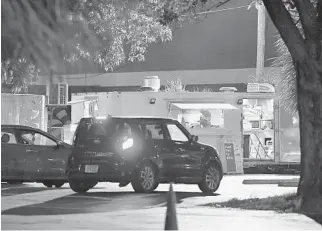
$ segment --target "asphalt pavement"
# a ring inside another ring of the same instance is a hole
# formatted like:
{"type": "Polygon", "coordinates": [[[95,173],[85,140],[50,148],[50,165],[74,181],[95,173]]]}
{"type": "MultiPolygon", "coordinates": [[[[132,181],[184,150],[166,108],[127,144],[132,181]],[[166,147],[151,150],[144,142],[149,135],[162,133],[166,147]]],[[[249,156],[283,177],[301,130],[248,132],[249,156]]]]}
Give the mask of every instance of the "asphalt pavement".
{"type": "MultiPolygon", "coordinates": [[[[167,193],[169,185],[160,185],[153,194],[143,194],[135,193],[130,185],[122,188],[118,188],[118,184],[108,183],[99,183],[95,188],[84,194],[78,194],[73,192],[66,183],[62,188],[46,188],[42,184],[32,183],[27,184],[15,185],[1,184],[1,193],[2,229],[106,229],[157,229],[162,230],[166,209],[167,193]]],[[[226,176],[223,180],[218,192],[212,195],[203,195],[196,185],[174,185],[174,190],[176,193],[179,220],[184,220],[184,226],[190,223],[185,221],[188,217],[193,218],[195,227],[203,229],[205,225],[210,225],[215,219],[215,217],[209,219],[209,215],[202,216],[203,211],[208,212],[209,208],[202,208],[200,205],[212,202],[224,201],[233,198],[264,197],[286,193],[295,192],[296,188],[282,188],[275,185],[243,185],[242,181],[249,178],[266,177],[258,175],[253,177],[247,176],[226,176]],[[207,218],[207,222],[201,220],[207,218]]],[[[304,225],[310,224],[314,226],[314,222],[307,218],[303,218],[304,225]]],[[[275,176],[280,178],[294,178],[294,176],[275,176]]],[[[210,208],[210,211],[218,211],[218,209],[210,208]]],[[[222,219],[222,217],[217,217],[217,219],[222,219]]],[[[192,229],[194,226],[189,225],[192,229]]]]}
{"type": "MultiPolygon", "coordinates": [[[[65,192],[68,193],[64,196],[43,202],[11,208],[2,212],[2,215],[12,215],[27,216],[48,215],[77,214],[124,211],[150,208],[153,207],[164,207],[167,199],[167,191],[156,191],[150,194],[142,194],[136,193],[128,187],[128,191],[109,191],[109,186],[106,182],[101,184],[88,192],[89,193],[81,194],[73,193],[69,188],[67,184],[61,188],[45,188],[44,186],[35,184],[28,184],[17,186],[3,186],[2,191],[2,200],[6,200],[6,197],[16,195],[32,196],[36,192],[44,192],[54,194],[58,192],[65,192]]],[[[184,199],[203,196],[202,192],[189,192],[176,192],[177,204],[181,203],[184,199]]],[[[112,184],[112,188],[115,189],[118,185],[112,184]]],[[[214,194],[210,196],[216,196],[219,194],[214,194]]]]}

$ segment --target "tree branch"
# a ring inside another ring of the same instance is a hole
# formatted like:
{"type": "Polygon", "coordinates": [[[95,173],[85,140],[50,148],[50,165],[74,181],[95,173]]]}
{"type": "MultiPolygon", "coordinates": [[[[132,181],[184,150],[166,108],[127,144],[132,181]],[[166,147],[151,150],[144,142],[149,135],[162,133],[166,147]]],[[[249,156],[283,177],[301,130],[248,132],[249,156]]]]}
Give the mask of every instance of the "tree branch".
{"type": "Polygon", "coordinates": [[[204,11],[202,12],[197,13],[198,15],[205,14],[209,13],[213,8],[217,8],[229,2],[230,1],[232,0],[223,0],[225,1],[221,1],[213,5],[204,11]]]}
{"type": "Polygon", "coordinates": [[[322,53],[321,55],[322,51],[322,0],[319,0],[317,4],[316,9],[318,15],[317,19],[317,23],[319,31],[318,33],[320,42],[320,46],[321,52],[320,50],[320,55],[318,63],[322,64],[322,53]]]}
{"type": "Polygon", "coordinates": [[[262,0],[265,6],[270,17],[281,36],[293,58],[298,61],[303,60],[307,56],[305,48],[305,43],[303,38],[300,32],[294,22],[290,14],[286,8],[283,2],[279,0],[262,0]]]}
{"type": "Polygon", "coordinates": [[[294,0],[294,3],[296,7],[300,17],[303,30],[306,39],[307,39],[311,41],[315,41],[316,39],[316,29],[314,25],[316,22],[317,17],[315,11],[315,9],[312,3],[308,0],[294,0]]]}

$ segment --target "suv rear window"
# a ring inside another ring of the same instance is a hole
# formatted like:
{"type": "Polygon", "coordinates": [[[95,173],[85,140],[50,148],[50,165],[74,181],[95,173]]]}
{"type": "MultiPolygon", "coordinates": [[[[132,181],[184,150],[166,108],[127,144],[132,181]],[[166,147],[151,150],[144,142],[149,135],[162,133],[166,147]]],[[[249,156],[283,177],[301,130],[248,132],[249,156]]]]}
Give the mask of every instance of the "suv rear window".
{"type": "Polygon", "coordinates": [[[84,145],[86,143],[90,140],[95,140],[103,138],[110,138],[115,135],[118,131],[127,131],[127,132],[130,137],[131,133],[131,129],[130,125],[125,122],[124,120],[116,119],[111,118],[106,120],[100,119],[87,118],[85,119],[81,119],[77,129],[76,130],[75,135],[74,144],[80,145],[84,145]]]}
{"type": "Polygon", "coordinates": [[[105,120],[87,119],[81,119],[75,133],[74,143],[79,145],[83,145],[88,139],[96,139],[103,136],[106,136],[106,132],[104,128],[106,123],[105,120]]]}
{"type": "Polygon", "coordinates": [[[164,135],[161,126],[156,124],[146,124],[139,121],[132,121],[131,119],[115,118],[110,118],[106,120],[101,119],[87,118],[82,118],[75,133],[74,144],[78,146],[79,145],[90,145],[95,143],[99,144],[98,140],[106,139],[117,140],[121,138],[131,137],[135,136],[136,137],[140,136],[142,138],[146,140],[155,139],[164,139],[164,135]]]}

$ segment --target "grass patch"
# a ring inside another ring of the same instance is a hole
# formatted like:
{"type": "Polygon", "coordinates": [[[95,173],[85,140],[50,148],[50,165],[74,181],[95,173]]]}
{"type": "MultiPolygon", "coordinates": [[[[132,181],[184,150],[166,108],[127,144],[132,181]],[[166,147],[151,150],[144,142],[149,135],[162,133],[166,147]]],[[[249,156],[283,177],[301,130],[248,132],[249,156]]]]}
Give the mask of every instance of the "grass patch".
{"type": "Polygon", "coordinates": [[[208,206],[220,208],[236,208],[248,210],[272,210],[278,212],[294,212],[297,206],[294,204],[294,200],[293,200],[296,196],[296,194],[284,194],[286,195],[264,198],[260,198],[240,199],[234,198],[226,202],[212,203],[210,203],[203,206],[208,206]]]}
{"type": "Polygon", "coordinates": [[[219,208],[235,208],[247,210],[257,210],[274,211],[280,213],[297,213],[305,215],[316,221],[318,223],[322,225],[322,212],[320,204],[317,205],[318,209],[317,210],[313,210],[309,212],[301,211],[299,208],[299,201],[295,198],[297,198],[295,193],[293,194],[287,194],[283,195],[264,198],[260,198],[240,199],[234,198],[225,202],[209,203],[202,206],[207,206],[219,208]]]}

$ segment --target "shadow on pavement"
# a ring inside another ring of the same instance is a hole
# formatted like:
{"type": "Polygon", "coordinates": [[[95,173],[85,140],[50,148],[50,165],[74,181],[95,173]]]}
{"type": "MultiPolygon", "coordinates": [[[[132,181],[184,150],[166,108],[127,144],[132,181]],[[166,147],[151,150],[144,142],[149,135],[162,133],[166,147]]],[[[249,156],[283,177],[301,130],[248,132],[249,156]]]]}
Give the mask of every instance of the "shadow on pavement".
{"type": "MultiPolygon", "coordinates": [[[[28,184],[6,184],[2,183],[1,186],[1,196],[4,197],[17,195],[22,194],[30,193],[39,192],[47,190],[51,190],[51,188],[47,188],[44,186],[40,186],[34,187],[36,186],[31,186],[28,184]]],[[[53,189],[55,189],[54,187],[53,189]]]]}
{"type": "MultiPolygon", "coordinates": [[[[77,214],[92,213],[121,211],[128,210],[143,209],[156,206],[159,207],[165,206],[167,199],[167,192],[159,192],[157,191],[150,194],[140,194],[133,192],[91,192],[84,194],[74,194],[41,203],[9,209],[2,212],[2,215],[18,215],[25,216],[48,215],[77,214]]],[[[176,192],[177,203],[181,203],[186,198],[206,196],[201,193],[193,192],[176,192]]],[[[206,195],[209,196],[216,196],[220,194],[206,195]]]]}
{"type": "MultiPolygon", "coordinates": [[[[40,185],[35,186],[31,184],[11,184],[1,183],[1,196],[4,197],[17,195],[22,194],[33,193],[38,192],[51,190],[55,190],[70,189],[68,183],[65,183],[62,187],[58,188],[54,187],[50,188],[40,185]]],[[[104,188],[98,187],[94,188],[97,189],[102,189],[104,188]]]]}
{"type": "Polygon", "coordinates": [[[44,191],[49,190],[53,190],[55,189],[50,189],[43,187],[25,187],[23,188],[9,188],[5,190],[1,190],[1,196],[4,197],[12,196],[22,194],[32,193],[44,191]]]}

